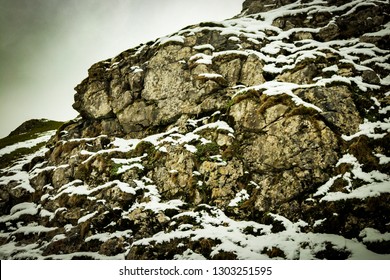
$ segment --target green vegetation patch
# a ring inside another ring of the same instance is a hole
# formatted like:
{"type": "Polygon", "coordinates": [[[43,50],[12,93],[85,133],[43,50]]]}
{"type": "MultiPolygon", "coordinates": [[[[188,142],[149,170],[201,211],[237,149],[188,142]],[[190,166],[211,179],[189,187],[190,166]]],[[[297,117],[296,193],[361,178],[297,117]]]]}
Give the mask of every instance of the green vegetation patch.
{"type": "Polygon", "coordinates": [[[47,120],[31,120],[24,123],[12,132],[7,137],[0,139],[0,149],[17,143],[33,139],[39,136],[39,134],[52,130],[56,130],[64,123],[62,122],[47,120]]]}
{"type": "Polygon", "coordinates": [[[26,155],[32,154],[33,153],[37,151],[44,146],[45,146],[46,143],[40,143],[35,146],[30,148],[20,148],[8,154],[6,154],[2,156],[0,156],[0,169],[4,168],[8,166],[16,160],[26,155]]]}
{"type": "Polygon", "coordinates": [[[215,155],[219,153],[219,147],[217,143],[213,142],[209,143],[196,145],[197,151],[195,154],[198,159],[202,161],[208,160],[209,157],[213,155],[215,155]]]}
{"type": "MultiPolygon", "coordinates": [[[[0,139],[0,149],[12,145],[19,143],[39,137],[43,133],[49,131],[58,129],[64,122],[53,121],[47,120],[31,120],[24,123],[12,132],[7,137],[0,139]]],[[[36,145],[28,148],[24,147],[19,148],[11,152],[0,157],[0,168],[4,168],[8,166],[18,159],[26,155],[36,152],[46,144],[45,142],[36,145]]]]}

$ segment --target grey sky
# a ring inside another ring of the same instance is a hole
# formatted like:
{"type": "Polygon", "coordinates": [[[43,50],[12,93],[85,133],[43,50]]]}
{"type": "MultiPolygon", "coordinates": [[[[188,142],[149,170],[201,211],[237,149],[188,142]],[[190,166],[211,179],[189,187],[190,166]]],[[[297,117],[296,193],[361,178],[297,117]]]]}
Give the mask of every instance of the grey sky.
{"type": "Polygon", "coordinates": [[[74,87],[86,77],[89,66],[98,61],[117,55],[122,51],[140,44],[175,32],[187,25],[209,20],[221,20],[232,17],[240,12],[243,0],[74,0],[0,0],[0,138],[5,136],[24,121],[33,118],[48,118],[58,120],[70,120],[78,115],[72,108],[74,87]]]}

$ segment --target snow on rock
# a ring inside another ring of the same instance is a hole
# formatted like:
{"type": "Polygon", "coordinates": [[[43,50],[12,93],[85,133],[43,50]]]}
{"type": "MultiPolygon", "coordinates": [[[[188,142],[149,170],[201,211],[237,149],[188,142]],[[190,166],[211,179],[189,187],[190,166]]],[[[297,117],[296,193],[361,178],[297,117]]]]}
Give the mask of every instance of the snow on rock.
{"type": "Polygon", "coordinates": [[[346,173],[343,175],[338,175],[329,179],[324,185],[320,186],[314,196],[319,196],[324,195],[321,199],[321,201],[333,201],[351,199],[357,198],[358,199],[365,199],[369,197],[378,196],[383,193],[390,193],[390,176],[375,170],[370,172],[363,171],[362,166],[352,154],[345,154],[338,162],[335,166],[339,166],[342,164],[350,164],[352,167],[351,171],[346,173]],[[347,192],[329,192],[330,189],[338,179],[344,179],[350,183],[344,188],[347,192]],[[352,190],[351,182],[352,179],[364,181],[366,183],[352,190]]]}
{"type": "Polygon", "coordinates": [[[321,197],[321,201],[334,201],[350,199],[365,199],[369,197],[372,197],[379,196],[383,193],[390,193],[390,181],[384,181],[386,182],[372,183],[368,184],[360,187],[351,191],[350,193],[334,192],[329,193],[322,198],[321,197]]]}
{"type": "Polygon", "coordinates": [[[196,64],[202,64],[211,65],[212,63],[212,56],[201,53],[199,53],[189,58],[189,61],[193,61],[196,64]]]}
{"type": "Polygon", "coordinates": [[[40,206],[34,203],[30,202],[23,202],[18,204],[11,208],[10,213],[10,215],[4,215],[0,217],[0,222],[2,223],[19,219],[21,216],[26,215],[35,215],[38,213],[40,206]]]}
{"type": "MultiPolygon", "coordinates": [[[[193,241],[204,239],[218,240],[219,244],[213,247],[211,255],[217,255],[221,252],[234,252],[239,259],[269,259],[268,255],[261,253],[270,248],[279,248],[288,259],[315,259],[316,254],[324,249],[326,243],[330,243],[336,248],[345,248],[350,254],[350,259],[360,259],[364,256],[365,259],[386,259],[387,255],[381,255],[370,252],[365,246],[356,241],[347,239],[340,236],[329,234],[301,233],[300,227],[305,226],[305,222],[301,221],[294,223],[278,215],[270,215],[275,218],[282,221],[287,228],[281,232],[275,233],[271,232],[272,226],[266,226],[252,222],[240,221],[234,221],[230,219],[217,209],[207,206],[203,206],[210,209],[196,213],[184,213],[173,218],[174,219],[180,218],[184,215],[195,218],[199,226],[197,229],[189,230],[183,227],[167,233],[160,232],[149,238],[142,239],[134,243],[133,246],[146,246],[151,243],[158,244],[163,244],[175,239],[180,239],[187,238],[193,241]],[[258,237],[244,232],[246,228],[250,228],[261,233],[258,237]],[[301,247],[303,243],[307,244],[307,250],[301,247]]],[[[184,251],[181,255],[176,255],[176,258],[189,258],[188,251],[184,251]]],[[[195,254],[194,258],[200,257],[195,254]]]]}
{"type": "Polygon", "coordinates": [[[379,231],[375,229],[371,228],[365,228],[365,229],[361,231],[359,237],[362,237],[364,242],[371,242],[386,241],[390,241],[390,233],[387,233],[383,234],[379,231]]]}
{"type": "Polygon", "coordinates": [[[208,79],[214,79],[223,78],[223,76],[219,74],[211,73],[202,73],[197,76],[208,79]]]}
{"type": "Polygon", "coordinates": [[[144,167],[141,163],[143,158],[147,157],[147,154],[142,155],[144,156],[127,159],[113,158],[112,161],[116,164],[120,165],[120,166],[116,172],[116,174],[120,174],[125,172],[134,168],[137,168],[143,171],[144,167]]]}
{"type": "Polygon", "coordinates": [[[206,260],[206,259],[203,255],[196,253],[190,249],[187,249],[186,251],[181,254],[179,254],[175,255],[173,259],[178,260],[206,260]]]}
{"type": "Polygon", "coordinates": [[[21,189],[26,191],[30,193],[34,193],[35,189],[31,186],[30,181],[31,178],[35,177],[34,173],[29,174],[29,173],[23,170],[23,166],[28,163],[32,161],[34,158],[39,157],[44,155],[48,150],[48,149],[44,147],[31,154],[24,156],[11,166],[4,169],[5,175],[0,176],[0,185],[7,185],[11,183],[16,182],[16,183],[13,189],[21,189]]]}
{"type": "Polygon", "coordinates": [[[390,163],[390,157],[386,156],[382,154],[375,154],[375,157],[376,155],[379,159],[379,164],[386,164],[390,163]]]}
{"type": "Polygon", "coordinates": [[[78,219],[77,223],[79,224],[85,222],[93,217],[97,214],[99,213],[96,210],[95,212],[88,214],[78,219]]]}
{"type": "Polygon", "coordinates": [[[54,227],[49,228],[41,225],[37,225],[36,223],[33,223],[26,226],[19,227],[14,233],[21,233],[25,235],[31,234],[32,233],[37,234],[54,231],[55,230],[58,228],[54,227]]]}
{"type": "Polygon", "coordinates": [[[304,85],[299,85],[292,83],[288,83],[275,81],[271,81],[258,86],[249,87],[244,89],[239,90],[232,98],[245,93],[251,90],[261,91],[265,94],[270,96],[277,95],[285,94],[291,97],[291,98],[297,106],[302,105],[306,107],[315,109],[319,112],[322,112],[322,109],[315,105],[307,102],[303,100],[292,92],[295,90],[301,88],[309,88],[312,86],[304,85]]]}
{"type": "Polygon", "coordinates": [[[232,133],[234,133],[234,131],[226,122],[222,121],[217,121],[217,122],[206,124],[199,127],[194,130],[193,133],[196,133],[206,129],[210,129],[223,130],[232,133]]]}
{"type": "Polygon", "coordinates": [[[250,198],[246,190],[244,189],[242,190],[236,194],[236,197],[230,202],[228,206],[234,207],[240,205],[238,204],[250,198]]]}
{"type": "Polygon", "coordinates": [[[216,49],[210,44],[204,44],[202,45],[194,46],[194,49],[199,51],[208,50],[214,51],[216,49]]]}
{"type": "Polygon", "coordinates": [[[130,212],[137,208],[142,208],[145,210],[150,210],[154,212],[164,211],[168,209],[179,209],[179,207],[185,204],[182,201],[177,199],[164,202],[161,201],[161,196],[158,190],[156,185],[150,184],[148,178],[143,178],[143,180],[134,180],[137,186],[135,190],[147,190],[146,197],[148,198],[149,202],[136,203],[130,208],[130,212]]]}
{"type": "Polygon", "coordinates": [[[179,43],[183,44],[184,42],[184,37],[182,36],[177,35],[169,37],[164,37],[158,40],[159,44],[163,45],[169,43],[179,43]]]}
{"type": "Polygon", "coordinates": [[[124,237],[130,237],[132,232],[131,230],[127,230],[123,231],[119,231],[112,233],[107,232],[103,233],[99,233],[94,235],[89,236],[85,241],[87,242],[95,239],[104,242],[108,240],[113,238],[124,237]]]}
{"type": "Polygon", "coordinates": [[[52,130],[41,134],[36,138],[22,142],[17,143],[9,146],[3,147],[5,148],[0,149],[0,157],[6,154],[12,153],[18,149],[25,148],[31,148],[38,145],[38,144],[47,142],[55,133],[57,131],[52,130]]]}
{"type": "Polygon", "coordinates": [[[377,139],[386,136],[386,132],[390,131],[390,123],[389,119],[385,119],[385,122],[379,122],[381,121],[375,122],[371,122],[366,119],[365,119],[364,123],[360,125],[360,131],[352,135],[342,135],[343,140],[349,141],[359,136],[364,135],[365,135],[371,138],[377,139]],[[379,133],[375,132],[378,130],[382,132],[379,133]]]}

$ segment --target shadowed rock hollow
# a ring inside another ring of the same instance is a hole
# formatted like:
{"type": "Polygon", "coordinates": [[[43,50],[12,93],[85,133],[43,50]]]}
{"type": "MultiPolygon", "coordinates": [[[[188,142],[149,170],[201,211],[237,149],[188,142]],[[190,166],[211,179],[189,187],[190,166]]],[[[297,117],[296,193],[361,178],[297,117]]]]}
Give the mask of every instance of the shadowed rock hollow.
{"type": "Polygon", "coordinates": [[[11,163],[1,171],[0,257],[4,258],[91,259],[254,259],[275,258],[298,259],[388,259],[390,255],[390,218],[389,89],[390,82],[389,69],[389,1],[339,1],[245,0],[241,14],[222,22],[206,22],[187,27],[174,34],[123,52],[116,57],[92,65],[86,78],[76,88],[74,107],[81,116],[63,125],[43,149],[11,163]]]}

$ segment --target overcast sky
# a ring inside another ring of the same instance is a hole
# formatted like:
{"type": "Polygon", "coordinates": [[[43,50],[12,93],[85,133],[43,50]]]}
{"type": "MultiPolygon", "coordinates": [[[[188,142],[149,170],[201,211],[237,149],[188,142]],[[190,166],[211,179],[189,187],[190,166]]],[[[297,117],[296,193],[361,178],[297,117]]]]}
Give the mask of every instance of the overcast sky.
{"type": "Polygon", "coordinates": [[[222,20],[240,13],[243,0],[46,0],[0,0],[0,138],[5,136],[24,121],[33,118],[45,118],[59,120],[68,120],[77,116],[77,112],[72,109],[74,91],[74,87],[86,77],[88,68],[94,63],[114,56],[127,49],[175,32],[188,25],[211,20],[222,20]]]}

